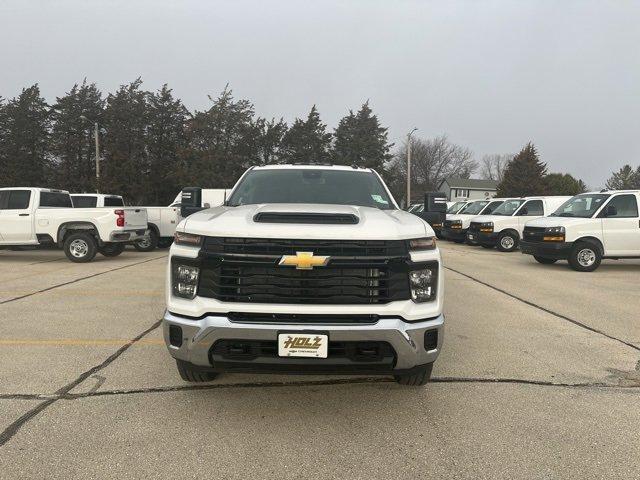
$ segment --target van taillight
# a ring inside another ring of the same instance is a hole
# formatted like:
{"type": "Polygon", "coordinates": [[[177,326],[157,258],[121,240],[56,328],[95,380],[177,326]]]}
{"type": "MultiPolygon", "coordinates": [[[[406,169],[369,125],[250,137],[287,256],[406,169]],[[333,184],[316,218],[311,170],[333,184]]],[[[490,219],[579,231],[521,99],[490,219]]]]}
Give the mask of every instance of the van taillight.
{"type": "Polygon", "coordinates": [[[116,225],[119,227],[124,227],[125,225],[125,217],[124,210],[115,210],[114,212],[118,217],[116,220],[116,225]]]}

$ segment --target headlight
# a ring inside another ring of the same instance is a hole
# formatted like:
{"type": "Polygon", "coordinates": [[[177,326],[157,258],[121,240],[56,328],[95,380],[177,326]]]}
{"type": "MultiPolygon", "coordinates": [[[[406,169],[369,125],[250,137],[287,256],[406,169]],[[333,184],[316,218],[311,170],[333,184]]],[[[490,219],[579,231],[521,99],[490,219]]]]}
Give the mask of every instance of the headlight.
{"type": "Polygon", "coordinates": [[[480,224],[480,231],[483,232],[488,233],[492,233],[494,230],[494,226],[493,222],[485,222],[480,224]]]}
{"type": "Polygon", "coordinates": [[[560,242],[565,242],[565,227],[549,227],[545,229],[543,239],[543,241],[560,242]]]}
{"type": "Polygon", "coordinates": [[[173,292],[176,296],[189,299],[193,299],[196,295],[199,276],[199,267],[192,265],[181,264],[179,260],[172,262],[172,280],[173,292]]]}
{"type": "Polygon", "coordinates": [[[436,285],[437,281],[437,267],[436,267],[410,271],[409,276],[412,300],[417,303],[427,302],[435,298],[436,285]]]}
{"type": "Polygon", "coordinates": [[[175,231],[174,242],[178,245],[196,246],[200,246],[202,242],[202,236],[183,232],[175,231]]]}
{"type": "Polygon", "coordinates": [[[435,249],[436,245],[436,241],[435,237],[424,237],[426,238],[421,238],[409,240],[409,249],[412,251],[427,250],[431,250],[435,249]]]}

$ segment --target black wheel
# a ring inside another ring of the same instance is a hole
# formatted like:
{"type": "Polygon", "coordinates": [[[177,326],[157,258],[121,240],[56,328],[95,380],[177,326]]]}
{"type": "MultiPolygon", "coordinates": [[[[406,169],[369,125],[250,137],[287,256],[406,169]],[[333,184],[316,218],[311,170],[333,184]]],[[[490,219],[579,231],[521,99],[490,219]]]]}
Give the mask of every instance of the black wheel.
{"type": "Polygon", "coordinates": [[[600,264],[602,259],[602,255],[599,247],[590,243],[580,242],[574,245],[568,257],[568,262],[572,269],[583,272],[591,272],[597,269],[600,264]]]}
{"type": "Polygon", "coordinates": [[[101,247],[98,247],[98,252],[102,254],[103,256],[108,257],[114,257],[120,255],[124,251],[125,247],[125,243],[107,243],[101,247]]]}
{"type": "Polygon", "coordinates": [[[216,378],[217,374],[213,372],[202,371],[197,369],[191,364],[187,362],[180,360],[176,360],[178,372],[179,372],[180,376],[184,381],[197,383],[210,381],[216,378]]]}
{"type": "Polygon", "coordinates": [[[430,381],[431,376],[433,367],[433,363],[422,366],[420,369],[414,371],[413,373],[408,374],[394,375],[395,380],[398,384],[410,386],[422,386],[426,384],[430,381]]]}
{"type": "Polygon", "coordinates": [[[557,262],[557,259],[542,257],[534,255],[534,259],[538,262],[542,264],[553,264],[557,262]]]}
{"type": "Polygon", "coordinates": [[[158,245],[158,235],[154,230],[150,230],[148,235],[146,235],[141,239],[134,242],[134,247],[137,251],[144,252],[148,252],[152,251],[156,249],[158,245]]]}
{"type": "Polygon", "coordinates": [[[493,249],[494,247],[495,246],[491,244],[481,243],[480,245],[484,248],[489,249],[493,249]]]}
{"type": "Polygon", "coordinates": [[[499,235],[497,245],[497,249],[502,252],[511,252],[517,249],[518,245],[518,239],[516,234],[510,232],[506,232],[499,235]]]}
{"type": "Polygon", "coordinates": [[[169,248],[172,244],[173,242],[173,238],[171,237],[163,237],[158,240],[158,244],[157,247],[161,249],[169,248]]]}
{"type": "Polygon", "coordinates": [[[88,233],[81,232],[79,233],[73,233],[67,236],[64,241],[63,249],[68,259],[76,263],[83,263],[90,262],[95,256],[97,252],[97,243],[94,237],[88,233]]]}

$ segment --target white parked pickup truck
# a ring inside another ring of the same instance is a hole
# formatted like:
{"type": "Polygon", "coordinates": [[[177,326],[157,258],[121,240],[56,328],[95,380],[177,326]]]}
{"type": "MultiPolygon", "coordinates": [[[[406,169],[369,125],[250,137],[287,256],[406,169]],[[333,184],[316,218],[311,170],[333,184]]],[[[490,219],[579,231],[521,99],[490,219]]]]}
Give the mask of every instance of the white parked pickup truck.
{"type": "Polygon", "coordinates": [[[522,253],[533,255],[538,262],[549,265],[559,260],[568,260],[569,264],[574,270],[588,272],[596,270],[604,258],[615,259],[640,258],[640,219],[639,212],[640,190],[604,191],[576,195],[547,217],[527,222],[521,247],[522,253]]]}
{"type": "Polygon", "coordinates": [[[274,165],[249,169],[234,188],[225,205],[195,213],[180,222],[171,251],[167,279],[167,308],[163,322],[164,339],[171,355],[176,359],[178,371],[184,380],[194,382],[211,380],[218,372],[235,371],[330,374],[370,374],[393,375],[399,384],[424,385],[430,378],[433,364],[442,348],[444,284],[441,256],[431,226],[421,218],[400,209],[378,174],[370,169],[335,166],[274,165]]]}
{"type": "Polygon", "coordinates": [[[124,207],[124,201],[122,196],[116,195],[93,193],[83,193],[81,194],[71,194],[74,209],[75,208],[120,207],[124,207]]]}
{"type": "Polygon", "coordinates": [[[182,196],[184,191],[196,191],[200,192],[198,196],[198,203],[193,211],[197,211],[221,205],[224,203],[227,194],[231,190],[223,189],[204,189],[196,187],[188,187],[178,194],[170,206],[164,207],[141,207],[147,210],[149,227],[147,235],[134,243],[134,247],[139,251],[145,252],[154,250],[156,248],[167,248],[172,244],[177,224],[184,217],[193,212],[183,213],[182,203],[182,196]]]}
{"type": "Polygon", "coordinates": [[[478,243],[486,248],[496,247],[500,252],[511,252],[516,250],[522,237],[525,223],[533,219],[548,215],[553,212],[563,203],[571,197],[567,196],[547,196],[545,197],[528,197],[507,199],[489,215],[482,215],[472,219],[467,235],[469,241],[478,243]]]}
{"type": "Polygon", "coordinates": [[[142,237],[147,227],[147,212],[141,208],[110,207],[98,208],[74,208],[68,191],[40,188],[9,187],[0,189],[0,247],[52,244],[62,247],[67,257],[74,262],[90,262],[98,252],[109,257],[119,255],[123,251],[125,243],[142,237]]]}

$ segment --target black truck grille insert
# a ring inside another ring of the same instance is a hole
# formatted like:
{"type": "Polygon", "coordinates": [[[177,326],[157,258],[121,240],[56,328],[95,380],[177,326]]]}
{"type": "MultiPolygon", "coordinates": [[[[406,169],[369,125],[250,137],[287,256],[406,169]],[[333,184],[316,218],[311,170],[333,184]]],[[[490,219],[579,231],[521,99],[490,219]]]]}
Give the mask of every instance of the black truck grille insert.
{"type": "Polygon", "coordinates": [[[297,304],[307,303],[320,304],[383,304],[393,301],[410,299],[410,293],[407,270],[408,255],[406,241],[338,241],[316,240],[246,239],[209,237],[205,241],[201,255],[201,269],[198,290],[198,296],[213,298],[226,302],[243,302],[297,304]],[[328,265],[307,270],[278,265],[283,255],[296,255],[299,252],[313,252],[314,256],[330,256],[328,265]]]}
{"type": "Polygon", "coordinates": [[[472,232],[479,232],[480,230],[480,226],[481,224],[477,222],[471,222],[468,230],[472,232]]]}
{"type": "Polygon", "coordinates": [[[525,226],[523,233],[523,239],[526,241],[538,242],[542,242],[544,238],[545,230],[547,230],[543,227],[533,227],[525,226]]]}
{"type": "Polygon", "coordinates": [[[313,213],[273,212],[258,213],[254,217],[254,222],[263,223],[286,223],[309,224],[355,224],[359,223],[359,219],[356,215],[350,214],[335,214],[313,213]]]}

